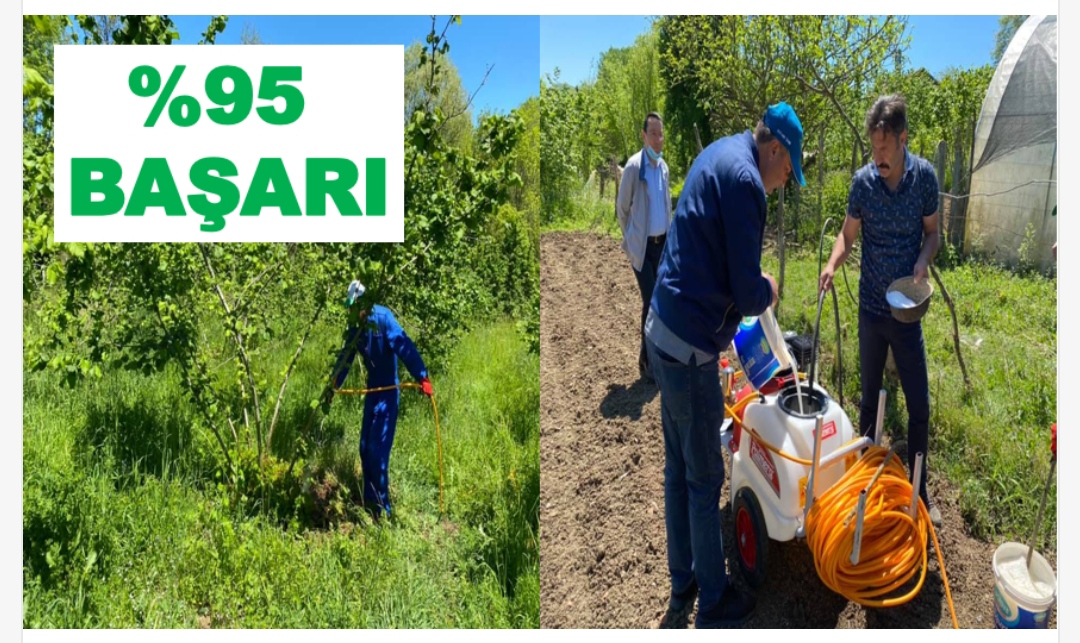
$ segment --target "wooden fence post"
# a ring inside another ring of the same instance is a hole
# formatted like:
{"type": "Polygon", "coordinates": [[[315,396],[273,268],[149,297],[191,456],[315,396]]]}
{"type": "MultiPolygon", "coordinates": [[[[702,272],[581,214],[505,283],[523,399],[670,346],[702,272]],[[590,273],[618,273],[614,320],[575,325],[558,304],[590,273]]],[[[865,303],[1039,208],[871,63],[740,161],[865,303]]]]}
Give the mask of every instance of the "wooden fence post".
{"type": "Polygon", "coordinates": [[[793,227],[796,245],[798,246],[800,240],[799,236],[800,232],[801,196],[801,187],[797,181],[792,181],[793,191],[793,227]]]}
{"type": "Polygon", "coordinates": [[[820,235],[824,219],[823,212],[823,198],[825,167],[825,128],[823,127],[820,132],[819,136],[818,155],[818,213],[819,214],[817,228],[820,235]]]}
{"type": "Polygon", "coordinates": [[[951,222],[947,222],[945,218],[944,207],[945,203],[944,190],[945,170],[946,166],[947,146],[946,142],[943,140],[937,144],[936,154],[934,163],[939,185],[939,190],[938,209],[940,226],[939,230],[943,241],[947,240],[946,233],[946,229],[951,230],[951,222]]]}
{"type": "Polygon", "coordinates": [[[953,177],[951,191],[953,195],[951,206],[949,234],[950,242],[957,247],[963,247],[965,219],[964,212],[966,201],[964,191],[962,175],[964,163],[964,158],[962,142],[962,130],[958,127],[955,132],[954,149],[953,177]]]}

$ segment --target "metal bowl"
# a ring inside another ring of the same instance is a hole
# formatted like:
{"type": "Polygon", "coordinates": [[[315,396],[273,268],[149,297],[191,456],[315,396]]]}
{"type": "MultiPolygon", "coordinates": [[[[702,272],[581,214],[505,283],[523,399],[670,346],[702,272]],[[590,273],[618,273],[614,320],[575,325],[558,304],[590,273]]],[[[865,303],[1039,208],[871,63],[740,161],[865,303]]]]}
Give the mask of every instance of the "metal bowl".
{"type": "Polygon", "coordinates": [[[928,277],[918,284],[911,275],[896,280],[887,288],[886,297],[893,317],[899,321],[906,323],[913,323],[922,319],[928,309],[933,289],[928,277]]]}

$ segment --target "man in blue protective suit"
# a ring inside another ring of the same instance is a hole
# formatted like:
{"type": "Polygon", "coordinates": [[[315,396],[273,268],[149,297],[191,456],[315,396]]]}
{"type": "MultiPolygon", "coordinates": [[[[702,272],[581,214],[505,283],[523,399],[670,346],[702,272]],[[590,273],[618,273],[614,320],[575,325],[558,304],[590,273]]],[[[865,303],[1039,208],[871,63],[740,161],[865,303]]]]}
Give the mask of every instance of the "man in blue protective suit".
{"type": "MultiPolygon", "coordinates": [[[[411,375],[421,383],[423,393],[430,397],[433,393],[426,367],[414,344],[401,327],[390,310],[380,305],[374,305],[364,297],[365,288],[358,280],[349,284],[345,305],[349,312],[345,343],[338,356],[333,375],[333,390],[328,393],[325,401],[329,402],[334,393],[345,381],[355,356],[359,353],[367,373],[366,388],[398,387],[398,358],[403,362],[411,375]]],[[[359,449],[362,467],[364,504],[378,517],[383,510],[388,517],[391,512],[388,482],[388,463],[395,432],[399,408],[400,388],[385,390],[366,394],[359,449]]]]}

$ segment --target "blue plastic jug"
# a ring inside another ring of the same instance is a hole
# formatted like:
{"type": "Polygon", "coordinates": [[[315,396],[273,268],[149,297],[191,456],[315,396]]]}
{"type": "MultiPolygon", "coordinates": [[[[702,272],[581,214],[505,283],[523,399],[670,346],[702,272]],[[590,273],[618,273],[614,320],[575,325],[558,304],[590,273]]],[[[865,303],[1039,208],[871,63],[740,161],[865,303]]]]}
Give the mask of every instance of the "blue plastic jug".
{"type": "Polygon", "coordinates": [[[757,392],[778,373],[792,367],[793,363],[771,308],[758,317],[746,317],[739,324],[733,342],[737,358],[741,364],[744,376],[757,392]]]}

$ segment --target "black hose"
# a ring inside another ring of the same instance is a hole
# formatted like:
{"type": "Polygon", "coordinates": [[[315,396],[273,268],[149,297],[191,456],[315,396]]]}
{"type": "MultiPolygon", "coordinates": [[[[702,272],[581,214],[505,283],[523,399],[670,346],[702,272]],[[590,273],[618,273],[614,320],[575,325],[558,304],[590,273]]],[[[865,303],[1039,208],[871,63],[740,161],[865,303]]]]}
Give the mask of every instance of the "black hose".
{"type": "Polygon", "coordinates": [[[809,383],[812,391],[815,382],[820,330],[820,320],[822,308],[825,296],[825,292],[823,289],[819,294],[816,319],[814,329],[814,336],[811,354],[811,367],[809,375],[809,383]]]}
{"type": "MultiPolygon", "coordinates": [[[[839,403],[843,408],[843,379],[841,333],[838,302],[835,285],[831,283],[830,288],[832,292],[836,333],[838,366],[837,389],[839,396],[839,403]]],[[[813,387],[815,379],[818,358],[821,312],[824,299],[824,292],[822,291],[819,296],[811,358],[810,386],[813,387]]],[[[822,227],[821,235],[819,239],[819,252],[818,273],[820,276],[823,257],[823,245],[828,224],[834,220],[830,217],[826,219],[822,227]]],[[[847,284],[846,269],[844,272],[845,284],[847,284]]],[[[851,297],[850,287],[848,284],[848,293],[851,297]]]]}
{"type": "Polygon", "coordinates": [[[846,261],[844,266],[842,264],[842,268],[846,289],[853,306],[858,307],[858,304],[851,291],[850,284],[846,272],[846,261]]]}
{"type": "Polygon", "coordinates": [[[823,246],[823,242],[825,237],[825,232],[829,224],[833,219],[830,217],[825,220],[822,229],[821,236],[819,240],[819,252],[818,273],[820,277],[822,269],[823,246]]]}
{"type": "MultiPolygon", "coordinates": [[[[822,227],[821,236],[819,242],[819,252],[818,273],[820,276],[822,268],[823,244],[825,236],[825,232],[832,219],[831,217],[826,219],[822,227]]],[[[846,272],[846,263],[841,265],[846,289],[852,304],[857,307],[858,305],[851,291],[850,284],[846,272]]]]}

